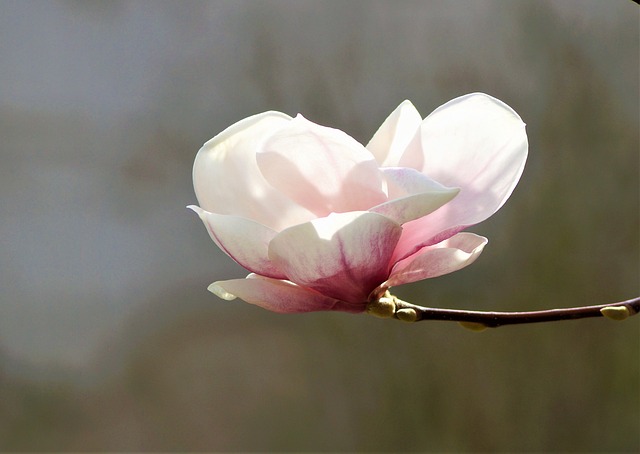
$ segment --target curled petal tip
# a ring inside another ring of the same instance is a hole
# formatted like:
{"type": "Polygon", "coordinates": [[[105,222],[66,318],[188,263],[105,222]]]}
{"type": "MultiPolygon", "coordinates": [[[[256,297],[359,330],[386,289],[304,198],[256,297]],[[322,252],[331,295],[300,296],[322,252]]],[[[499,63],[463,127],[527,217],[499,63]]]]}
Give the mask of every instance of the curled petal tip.
{"type": "Polygon", "coordinates": [[[226,291],[223,287],[219,285],[219,282],[214,282],[208,286],[207,290],[213,293],[220,298],[229,301],[236,299],[236,296],[226,291]]]}
{"type": "Polygon", "coordinates": [[[193,211],[200,216],[203,210],[198,206],[194,205],[189,205],[185,207],[193,211]]]}

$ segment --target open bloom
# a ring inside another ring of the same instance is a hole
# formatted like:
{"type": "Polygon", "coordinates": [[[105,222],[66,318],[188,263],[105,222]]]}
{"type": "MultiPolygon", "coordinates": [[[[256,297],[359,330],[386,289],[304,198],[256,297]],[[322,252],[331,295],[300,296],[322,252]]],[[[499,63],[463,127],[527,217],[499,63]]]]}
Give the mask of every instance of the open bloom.
{"type": "Polygon", "coordinates": [[[360,312],[389,287],[450,273],[471,264],[480,254],[488,239],[462,231],[494,214],[509,197],[522,173],[528,148],[524,122],[508,105],[485,94],[477,93],[459,97],[441,106],[423,120],[414,106],[407,100],[391,113],[365,147],[342,131],[314,124],[299,115],[294,118],[279,112],[265,112],[237,122],[206,143],[197,154],[193,170],[194,188],[200,206],[190,206],[204,223],[213,241],[230,257],[252,273],[245,278],[215,282],[208,289],[223,299],[238,298],[276,312],[303,312],[325,310],[360,312]]]}

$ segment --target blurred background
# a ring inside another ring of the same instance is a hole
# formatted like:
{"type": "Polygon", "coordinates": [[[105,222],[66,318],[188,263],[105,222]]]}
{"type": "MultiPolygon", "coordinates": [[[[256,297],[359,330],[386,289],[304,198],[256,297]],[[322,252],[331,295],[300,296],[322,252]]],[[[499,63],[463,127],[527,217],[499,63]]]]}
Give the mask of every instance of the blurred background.
{"type": "Polygon", "coordinates": [[[516,327],[473,333],[451,323],[425,322],[412,325],[341,313],[278,315],[238,301],[224,302],[205,290],[211,281],[241,277],[246,273],[215,247],[197,216],[184,207],[194,202],[190,168],[200,145],[233,122],[271,108],[343,130],[365,143],[400,101],[410,98],[424,116],[451,98],[474,91],[487,92],[511,105],[527,123],[531,154],[524,175],[509,202],[489,220],[470,230],[490,238],[489,246],[473,266],[451,275],[394,289],[398,296],[421,305],[484,310],[529,310],[613,302],[639,295],[639,8],[628,0],[400,1],[39,1],[1,0],[0,17],[0,450],[19,451],[609,451],[640,451],[639,319],[618,323],[600,319],[516,327]]]}

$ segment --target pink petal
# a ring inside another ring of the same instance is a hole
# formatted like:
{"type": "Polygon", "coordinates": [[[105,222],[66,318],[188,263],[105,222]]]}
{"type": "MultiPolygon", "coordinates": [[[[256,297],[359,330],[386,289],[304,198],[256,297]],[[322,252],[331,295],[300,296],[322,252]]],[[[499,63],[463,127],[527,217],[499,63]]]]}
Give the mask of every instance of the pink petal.
{"type": "Polygon", "coordinates": [[[311,288],[325,295],[353,303],[360,303],[367,300],[369,293],[387,278],[390,267],[389,259],[400,236],[402,228],[395,222],[377,213],[361,212],[335,214],[284,230],[271,241],[269,249],[269,256],[278,267],[287,275],[288,279],[302,286],[311,288]]]}
{"type": "Polygon", "coordinates": [[[194,189],[201,207],[207,211],[222,214],[231,214],[255,220],[263,225],[279,230],[286,227],[307,221],[315,216],[275,190],[264,178],[256,163],[256,154],[271,135],[289,124],[291,117],[279,112],[265,112],[242,120],[229,127],[209,141],[199,150],[194,163],[193,171],[194,189]]]}
{"type": "Polygon", "coordinates": [[[414,254],[397,263],[392,269],[390,277],[383,285],[389,287],[409,283],[450,273],[456,271],[469,265],[477,259],[488,241],[486,238],[470,233],[465,232],[456,235],[436,245],[426,247],[414,254]]]}
{"type": "Polygon", "coordinates": [[[410,101],[405,100],[395,109],[383,123],[374,135],[366,147],[375,157],[380,166],[389,167],[397,166],[400,159],[407,146],[416,133],[421,123],[422,119],[419,113],[410,101]]]}
{"type": "Polygon", "coordinates": [[[299,116],[269,139],[261,153],[257,157],[258,165],[267,181],[275,188],[318,216],[326,216],[332,212],[343,212],[363,210],[386,201],[386,195],[383,190],[382,175],[372,155],[360,144],[342,131],[317,125],[299,116]]]}
{"type": "Polygon", "coordinates": [[[288,313],[337,310],[356,313],[365,310],[365,304],[351,304],[326,296],[307,288],[301,287],[289,281],[272,279],[253,274],[244,279],[238,279],[216,282],[210,285],[208,289],[221,298],[231,300],[238,297],[247,302],[275,312],[288,313]]]}
{"type": "Polygon", "coordinates": [[[277,232],[254,221],[242,217],[227,215],[221,215],[208,212],[196,206],[188,206],[197,213],[205,225],[213,241],[231,258],[249,271],[276,278],[285,278],[284,274],[280,271],[268,257],[268,244],[276,236],[277,232]]]}
{"type": "Polygon", "coordinates": [[[485,94],[475,93],[455,99],[438,108],[424,120],[414,141],[410,144],[401,160],[401,165],[417,169],[445,186],[460,187],[461,191],[457,197],[429,216],[405,224],[403,233],[395,257],[403,258],[425,245],[436,243],[471,225],[475,224],[489,217],[502,206],[512,192],[522,173],[527,155],[528,147],[525,125],[517,114],[508,106],[500,101],[485,94]]]}
{"type": "Polygon", "coordinates": [[[447,188],[414,169],[406,168],[383,168],[382,170],[386,178],[390,202],[389,201],[368,210],[381,214],[401,224],[420,218],[434,211],[452,200],[459,192],[459,188],[447,188]]]}

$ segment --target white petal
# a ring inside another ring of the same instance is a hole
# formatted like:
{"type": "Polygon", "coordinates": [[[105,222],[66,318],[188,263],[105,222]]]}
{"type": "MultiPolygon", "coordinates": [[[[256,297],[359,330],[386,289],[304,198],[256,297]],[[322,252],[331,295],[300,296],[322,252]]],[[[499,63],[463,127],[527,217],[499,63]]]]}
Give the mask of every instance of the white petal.
{"type": "Polygon", "coordinates": [[[266,140],[277,131],[289,124],[291,117],[279,112],[265,112],[242,120],[229,127],[209,141],[199,151],[194,162],[193,175],[195,193],[201,207],[210,212],[221,214],[230,214],[252,219],[262,224],[278,230],[316,217],[276,190],[264,179],[256,163],[256,153],[260,151],[266,140]]]}
{"type": "Polygon", "coordinates": [[[449,188],[445,186],[424,174],[412,168],[396,167],[381,168],[387,184],[389,200],[415,194],[434,192],[445,192],[455,188],[449,188]]]}
{"type": "Polygon", "coordinates": [[[386,178],[389,196],[389,201],[368,210],[379,213],[401,224],[417,219],[431,213],[453,199],[459,192],[459,188],[447,188],[414,169],[406,168],[383,168],[382,170],[386,178]]]}
{"type": "Polygon", "coordinates": [[[419,113],[410,101],[405,100],[389,115],[374,135],[366,147],[375,157],[380,166],[388,167],[397,166],[399,161],[407,146],[414,136],[421,123],[422,119],[419,113]]]}
{"type": "Polygon", "coordinates": [[[431,244],[489,217],[502,206],[512,192],[522,173],[528,152],[528,146],[525,125],[517,114],[506,104],[485,94],[475,93],[455,99],[437,109],[423,121],[418,134],[401,159],[401,165],[417,169],[446,186],[461,188],[460,194],[452,201],[427,217],[405,224],[400,246],[409,248],[396,255],[400,258],[405,257],[424,245],[431,244]]]}
{"type": "Polygon", "coordinates": [[[383,188],[382,175],[372,155],[360,144],[342,131],[318,125],[298,116],[268,140],[263,151],[257,155],[258,166],[269,183],[287,196],[319,217],[326,216],[332,212],[342,212],[364,210],[387,200],[383,188]]]}

